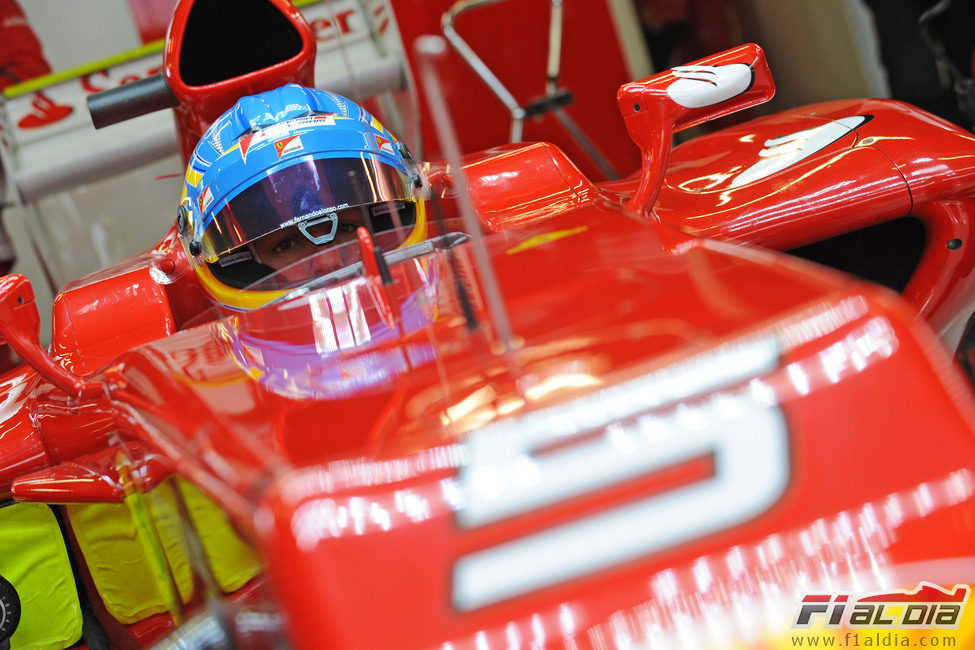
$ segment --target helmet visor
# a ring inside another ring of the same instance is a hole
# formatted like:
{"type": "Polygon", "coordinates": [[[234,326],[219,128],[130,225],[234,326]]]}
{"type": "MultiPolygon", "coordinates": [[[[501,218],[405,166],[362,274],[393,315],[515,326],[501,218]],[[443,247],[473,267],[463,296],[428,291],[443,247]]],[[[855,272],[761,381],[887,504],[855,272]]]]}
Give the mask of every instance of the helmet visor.
{"type": "Polygon", "coordinates": [[[201,252],[208,261],[214,261],[220,256],[253,240],[282,228],[298,225],[334,222],[334,213],[356,206],[391,201],[410,200],[413,190],[412,179],[397,168],[372,158],[362,157],[307,160],[272,172],[239,193],[214,214],[211,221],[205,226],[201,243],[201,252]]]}

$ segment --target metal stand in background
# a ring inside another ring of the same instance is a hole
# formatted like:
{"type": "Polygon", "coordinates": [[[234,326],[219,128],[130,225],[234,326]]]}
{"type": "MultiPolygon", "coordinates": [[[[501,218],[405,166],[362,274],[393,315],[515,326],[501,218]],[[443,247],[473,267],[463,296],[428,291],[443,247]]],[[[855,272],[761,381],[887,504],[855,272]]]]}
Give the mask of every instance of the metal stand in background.
{"type": "Polygon", "coordinates": [[[559,87],[558,82],[560,67],[564,9],[562,0],[551,0],[547,66],[545,94],[522,105],[516,99],[484,62],[460,36],[453,25],[458,15],[471,9],[495,3],[502,0],[459,0],[442,17],[441,24],[444,35],[455,50],[511,113],[512,121],[510,132],[510,142],[522,141],[524,120],[529,117],[539,117],[549,112],[553,113],[568,134],[609,179],[618,179],[618,175],[609,162],[566,111],[565,107],[572,103],[573,97],[571,90],[559,87]]]}

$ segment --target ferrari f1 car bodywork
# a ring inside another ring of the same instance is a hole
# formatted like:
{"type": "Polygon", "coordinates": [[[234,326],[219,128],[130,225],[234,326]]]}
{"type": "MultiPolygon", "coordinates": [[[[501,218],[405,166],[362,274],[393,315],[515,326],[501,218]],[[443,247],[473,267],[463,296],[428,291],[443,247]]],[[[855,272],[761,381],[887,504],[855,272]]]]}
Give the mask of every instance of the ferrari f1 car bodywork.
{"type": "MultiPolygon", "coordinates": [[[[909,642],[952,639],[959,648],[974,640],[967,596],[975,580],[971,537],[975,523],[975,415],[971,393],[945,347],[972,312],[969,222],[971,138],[923,114],[892,102],[832,104],[766,118],[691,142],[669,154],[672,132],[769,98],[773,86],[760,48],[746,46],[624,86],[618,97],[623,118],[643,157],[642,171],[620,182],[593,184],[552,144],[513,144],[426,167],[430,204],[443,212],[425,242],[376,256],[368,238],[320,253],[342,262],[264,308],[234,313],[210,309],[173,231],[153,250],[67,286],[56,299],[51,355],[40,348],[29,282],[9,275],[0,286],[0,333],[29,363],[2,378],[0,445],[0,633],[15,646],[67,647],[83,636],[87,646],[371,648],[777,647],[813,636],[902,634],[909,642]],[[755,245],[790,248],[905,217],[920,221],[926,234],[903,284],[906,303],[884,288],[755,245]],[[477,228],[457,225],[473,214],[477,228]]],[[[285,0],[262,3],[292,40],[272,58],[228,75],[213,58],[201,78],[183,54],[212,2],[183,0],[170,30],[165,75],[187,152],[206,125],[242,94],[309,78],[309,31],[285,0]]]]}

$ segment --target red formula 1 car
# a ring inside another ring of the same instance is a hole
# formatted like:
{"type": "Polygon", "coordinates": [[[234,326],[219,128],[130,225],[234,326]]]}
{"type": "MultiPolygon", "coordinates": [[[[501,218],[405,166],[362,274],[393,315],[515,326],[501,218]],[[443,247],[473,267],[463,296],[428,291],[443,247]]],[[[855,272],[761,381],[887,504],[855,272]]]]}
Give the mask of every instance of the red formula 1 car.
{"type": "MultiPolygon", "coordinates": [[[[174,227],[155,249],[68,285],[55,300],[52,350],[40,347],[30,284],[18,275],[0,280],[0,333],[27,363],[0,379],[0,639],[14,647],[175,647],[418,648],[798,647],[804,644],[972,646],[975,633],[968,597],[975,582],[975,402],[950,353],[972,312],[970,208],[974,144],[969,136],[915,109],[892,102],[843,102],[790,111],[670,148],[673,132],[769,99],[774,87],[760,48],[745,46],[623,86],[618,97],[623,121],[643,156],[643,169],[623,181],[595,184],[552,144],[513,144],[424,168],[431,225],[426,240],[392,250],[379,232],[325,250],[307,263],[328,271],[292,284],[264,308],[230,312],[209,302],[174,227]],[[906,302],[886,288],[797,259],[824,261],[901,290],[906,302]]],[[[247,12],[213,11],[212,1],[181,0],[167,38],[164,78],[123,89],[123,107],[175,103],[184,153],[239,96],[310,79],[311,31],[286,0],[248,3],[247,12]],[[203,53],[198,35],[246,29],[253,20],[277,47],[203,53]]],[[[443,96],[432,75],[437,42],[424,41],[419,49],[429,106],[443,114],[443,96]]],[[[446,156],[456,158],[449,125],[441,118],[446,156]]],[[[282,288],[281,276],[271,275],[249,289],[282,288]]],[[[94,113],[122,110],[110,94],[94,113]]]]}

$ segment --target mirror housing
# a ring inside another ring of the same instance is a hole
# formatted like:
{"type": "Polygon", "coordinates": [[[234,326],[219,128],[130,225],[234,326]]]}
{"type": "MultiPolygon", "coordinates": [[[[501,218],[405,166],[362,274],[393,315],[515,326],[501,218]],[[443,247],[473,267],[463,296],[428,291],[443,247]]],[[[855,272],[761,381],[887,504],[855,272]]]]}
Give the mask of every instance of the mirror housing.
{"type": "Polygon", "coordinates": [[[15,274],[0,277],[0,343],[6,343],[30,366],[54,386],[75,398],[90,397],[102,392],[101,384],[87,382],[80,377],[68,371],[51,358],[41,345],[39,339],[40,319],[32,286],[29,279],[22,275],[15,274]]]}
{"type": "Polygon", "coordinates": [[[617,101],[629,134],[641,151],[641,176],[638,188],[627,204],[627,209],[648,216],[663,182],[674,133],[767,101],[774,95],[775,87],[763,50],[755,44],[747,44],[693,62],[687,65],[675,67],[642,80],[625,84],[618,90],[617,101]]]}

